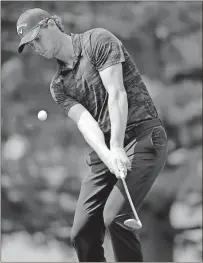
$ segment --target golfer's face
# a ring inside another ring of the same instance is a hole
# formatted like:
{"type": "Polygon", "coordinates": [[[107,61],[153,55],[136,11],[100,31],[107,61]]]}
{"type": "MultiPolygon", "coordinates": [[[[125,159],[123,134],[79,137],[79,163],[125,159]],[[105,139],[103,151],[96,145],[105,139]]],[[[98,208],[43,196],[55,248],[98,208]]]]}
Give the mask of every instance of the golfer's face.
{"type": "Polygon", "coordinates": [[[54,57],[56,47],[52,32],[47,28],[41,28],[37,37],[32,41],[28,43],[28,47],[29,45],[34,51],[40,55],[50,59],[54,57]]]}

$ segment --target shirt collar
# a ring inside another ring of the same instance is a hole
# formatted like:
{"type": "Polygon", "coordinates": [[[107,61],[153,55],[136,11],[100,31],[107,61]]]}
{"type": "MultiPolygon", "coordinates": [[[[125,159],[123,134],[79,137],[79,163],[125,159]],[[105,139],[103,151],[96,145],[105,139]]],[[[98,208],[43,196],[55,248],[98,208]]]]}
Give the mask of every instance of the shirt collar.
{"type": "Polygon", "coordinates": [[[71,37],[73,46],[73,48],[75,55],[75,61],[77,62],[80,57],[82,50],[82,48],[80,38],[80,34],[75,34],[71,33],[71,37]]]}
{"type": "MultiPolygon", "coordinates": [[[[71,36],[73,48],[74,54],[73,69],[74,69],[76,65],[80,58],[82,52],[82,48],[80,38],[80,34],[75,34],[71,33],[71,36]]],[[[61,61],[57,59],[57,62],[61,68],[61,71],[63,71],[67,70],[66,65],[61,61]]]]}

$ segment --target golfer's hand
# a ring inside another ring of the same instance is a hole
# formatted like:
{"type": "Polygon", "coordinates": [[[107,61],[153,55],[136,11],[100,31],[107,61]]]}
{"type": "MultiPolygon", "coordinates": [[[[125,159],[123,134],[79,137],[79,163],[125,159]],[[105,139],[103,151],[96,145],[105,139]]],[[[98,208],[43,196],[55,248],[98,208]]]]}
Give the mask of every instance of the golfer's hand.
{"type": "Polygon", "coordinates": [[[131,170],[131,165],[130,160],[129,160],[125,151],[123,148],[111,148],[111,153],[113,157],[112,158],[113,165],[116,177],[119,178],[125,178],[127,175],[127,171],[130,170],[131,170]]]}

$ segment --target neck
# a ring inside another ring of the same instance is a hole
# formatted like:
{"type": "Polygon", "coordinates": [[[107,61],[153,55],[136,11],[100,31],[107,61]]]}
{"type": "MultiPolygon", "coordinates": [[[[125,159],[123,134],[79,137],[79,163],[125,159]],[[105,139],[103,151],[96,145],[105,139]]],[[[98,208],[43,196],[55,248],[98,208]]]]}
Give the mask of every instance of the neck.
{"type": "Polygon", "coordinates": [[[58,48],[55,54],[55,58],[56,58],[65,63],[70,69],[73,68],[74,54],[73,46],[72,43],[71,36],[70,36],[66,34],[61,32],[59,40],[59,43],[58,48]]]}

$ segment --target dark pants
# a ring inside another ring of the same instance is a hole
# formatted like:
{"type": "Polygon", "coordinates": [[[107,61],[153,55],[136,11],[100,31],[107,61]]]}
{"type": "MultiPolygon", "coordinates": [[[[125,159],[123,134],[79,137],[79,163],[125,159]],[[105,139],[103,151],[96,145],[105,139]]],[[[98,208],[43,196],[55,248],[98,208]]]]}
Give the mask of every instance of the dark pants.
{"type": "MultiPolygon", "coordinates": [[[[83,180],[74,219],[71,235],[72,241],[77,253],[79,261],[84,262],[102,262],[106,261],[104,255],[103,242],[104,240],[105,228],[107,229],[111,239],[116,262],[139,262],[143,261],[140,241],[135,231],[123,224],[126,219],[133,218],[132,212],[121,181],[116,178],[113,174],[109,172],[106,166],[98,160],[91,168],[92,173],[83,180]]],[[[138,212],[145,197],[149,191],[157,176],[164,166],[167,155],[167,139],[165,131],[162,126],[157,126],[144,131],[137,139],[132,140],[125,148],[132,164],[132,171],[128,172],[126,180],[133,202],[138,212]]]]}

